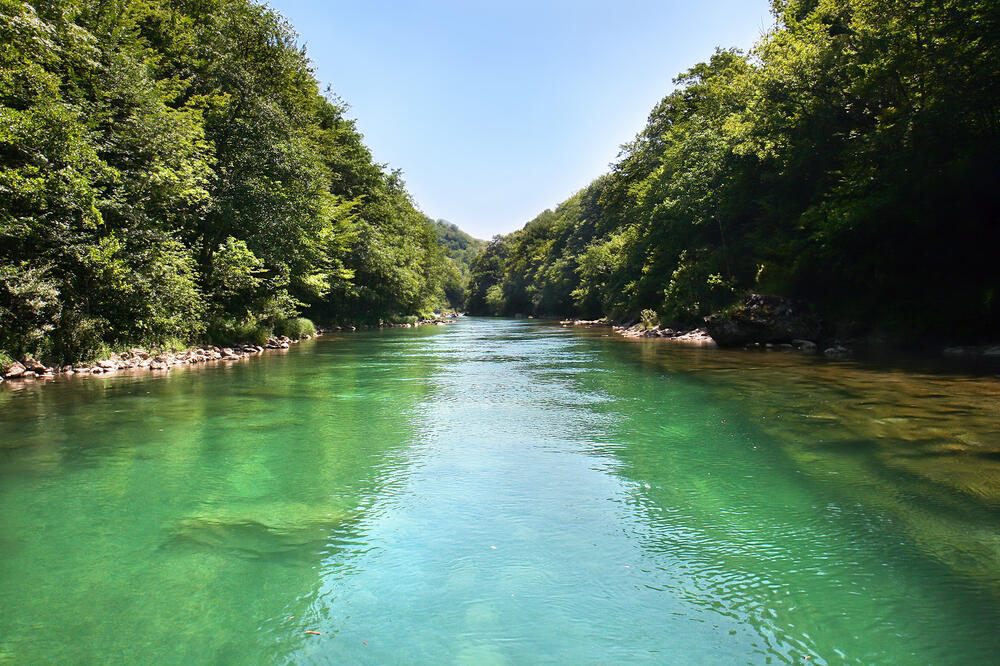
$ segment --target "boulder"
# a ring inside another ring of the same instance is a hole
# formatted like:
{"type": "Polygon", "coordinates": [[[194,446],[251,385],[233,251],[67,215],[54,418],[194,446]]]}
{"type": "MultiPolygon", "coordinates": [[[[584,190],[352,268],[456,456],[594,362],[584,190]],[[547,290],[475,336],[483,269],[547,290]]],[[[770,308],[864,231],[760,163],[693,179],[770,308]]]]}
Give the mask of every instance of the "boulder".
{"type": "Polygon", "coordinates": [[[795,340],[809,340],[819,338],[821,325],[804,307],[786,298],[752,293],[740,308],[728,313],[717,313],[705,318],[706,330],[720,347],[736,347],[754,343],[791,343],[795,340]]]}
{"type": "Polygon", "coordinates": [[[839,344],[836,344],[824,350],[823,354],[828,357],[843,357],[849,355],[850,352],[849,349],[839,344]]]}
{"type": "Polygon", "coordinates": [[[791,343],[794,347],[802,351],[811,353],[817,351],[817,344],[810,340],[798,339],[794,339],[791,343]]]}
{"type": "Polygon", "coordinates": [[[7,378],[14,378],[22,376],[26,370],[25,366],[18,361],[14,361],[2,369],[3,370],[2,375],[7,378]]]}
{"type": "Polygon", "coordinates": [[[113,369],[117,369],[118,365],[115,361],[109,360],[102,360],[97,362],[97,366],[103,369],[108,370],[113,369]]]}
{"type": "Polygon", "coordinates": [[[974,354],[974,349],[970,347],[956,346],[948,347],[942,350],[943,355],[953,357],[966,356],[974,354]]]}

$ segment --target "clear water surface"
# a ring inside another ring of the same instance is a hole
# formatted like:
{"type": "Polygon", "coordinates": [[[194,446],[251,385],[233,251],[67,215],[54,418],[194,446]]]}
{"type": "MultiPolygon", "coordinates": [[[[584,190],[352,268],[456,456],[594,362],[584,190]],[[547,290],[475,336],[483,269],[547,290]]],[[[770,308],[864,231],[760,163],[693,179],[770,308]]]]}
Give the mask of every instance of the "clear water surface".
{"type": "Polygon", "coordinates": [[[452,326],[343,334],[303,343],[286,352],[234,364],[174,370],[168,376],[126,375],[0,388],[0,663],[271,664],[383,663],[955,664],[994,663],[1000,651],[1000,381],[995,374],[829,361],[796,355],[700,350],[529,321],[466,319],[452,326]]]}

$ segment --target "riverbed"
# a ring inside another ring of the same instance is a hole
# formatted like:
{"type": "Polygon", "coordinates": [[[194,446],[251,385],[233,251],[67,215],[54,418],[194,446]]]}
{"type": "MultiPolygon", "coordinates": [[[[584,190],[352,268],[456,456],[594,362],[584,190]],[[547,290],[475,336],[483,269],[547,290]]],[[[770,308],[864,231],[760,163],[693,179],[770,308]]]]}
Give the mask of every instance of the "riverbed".
{"type": "Polygon", "coordinates": [[[991,663],[1000,652],[1000,379],[993,371],[914,363],[832,360],[792,353],[736,352],[621,339],[605,329],[583,329],[536,321],[465,318],[451,326],[344,333],[311,340],[279,354],[218,366],[0,387],[0,663],[435,663],[478,664],[991,663]]]}

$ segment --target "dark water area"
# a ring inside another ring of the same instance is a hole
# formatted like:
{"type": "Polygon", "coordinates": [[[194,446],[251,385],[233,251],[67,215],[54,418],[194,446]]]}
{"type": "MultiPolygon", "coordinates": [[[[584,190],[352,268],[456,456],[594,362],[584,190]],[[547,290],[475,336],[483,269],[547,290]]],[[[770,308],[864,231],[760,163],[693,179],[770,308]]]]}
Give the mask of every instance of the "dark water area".
{"type": "Polygon", "coordinates": [[[992,372],[922,363],[835,361],[789,353],[735,352],[620,339],[601,329],[576,329],[535,321],[463,319],[457,325],[342,334],[302,343],[287,352],[225,366],[184,368],[163,376],[125,374],[0,388],[0,663],[447,663],[896,664],[993,663],[1000,652],[1000,378],[992,372]]]}

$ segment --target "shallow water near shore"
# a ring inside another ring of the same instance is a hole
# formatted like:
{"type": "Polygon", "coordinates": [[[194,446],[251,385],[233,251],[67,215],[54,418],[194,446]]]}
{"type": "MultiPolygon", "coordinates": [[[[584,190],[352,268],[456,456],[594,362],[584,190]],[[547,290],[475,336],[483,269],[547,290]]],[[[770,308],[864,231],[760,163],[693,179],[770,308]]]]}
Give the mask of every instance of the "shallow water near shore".
{"type": "Polygon", "coordinates": [[[467,318],[454,325],[341,334],[304,342],[289,351],[226,366],[183,368],[164,376],[122,375],[0,387],[0,663],[445,663],[896,664],[991,663],[1000,652],[1000,379],[992,372],[826,360],[797,354],[732,352],[617,338],[604,329],[565,328],[551,323],[467,318]]]}

